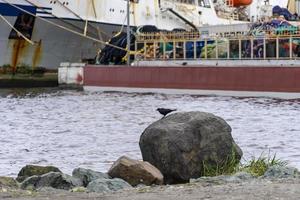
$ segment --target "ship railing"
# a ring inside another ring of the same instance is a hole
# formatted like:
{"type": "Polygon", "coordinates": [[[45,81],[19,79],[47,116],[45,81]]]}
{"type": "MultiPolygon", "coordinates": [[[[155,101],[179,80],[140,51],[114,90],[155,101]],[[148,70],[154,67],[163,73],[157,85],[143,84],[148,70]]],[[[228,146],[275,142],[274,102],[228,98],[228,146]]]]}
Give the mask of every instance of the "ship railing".
{"type": "Polygon", "coordinates": [[[196,31],[192,31],[190,32],[164,32],[150,33],[146,33],[138,34],[136,40],[139,41],[147,41],[162,40],[166,40],[164,41],[171,40],[190,40],[199,39],[201,35],[200,32],[196,31]]]}
{"type": "Polygon", "coordinates": [[[269,60],[273,59],[278,60],[287,59],[285,60],[300,59],[300,34],[294,35],[275,35],[269,34],[261,36],[248,36],[242,35],[231,37],[203,37],[199,35],[188,35],[188,39],[180,35],[170,37],[166,34],[163,38],[158,36],[154,37],[149,34],[147,38],[138,38],[135,43],[135,53],[134,51],[135,60],[193,60],[197,59],[206,60],[212,60],[216,59],[221,60],[235,60],[239,59],[250,60],[269,60]]]}

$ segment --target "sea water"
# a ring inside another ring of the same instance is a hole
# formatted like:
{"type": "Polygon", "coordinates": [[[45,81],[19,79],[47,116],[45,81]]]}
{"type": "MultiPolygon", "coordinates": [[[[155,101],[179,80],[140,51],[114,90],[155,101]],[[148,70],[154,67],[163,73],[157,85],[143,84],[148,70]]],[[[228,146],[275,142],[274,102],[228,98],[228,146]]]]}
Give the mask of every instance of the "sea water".
{"type": "Polygon", "coordinates": [[[192,111],[199,111],[210,112],[225,119],[232,128],[232,134],[234,139],[244,152],[243,160],[251,159],[251,157],[259,157],[262,153],[266,155],[274,155],[283,160],[288,161],[290,165],[300,168],[300,100],[284,100],[265,98],[243,98],[208,96],[150,94],[106,93],[90,93],[79,91],[40,91],[36,92],[30,91],[0,91],[0,130],[0,176],[16,176],[20,169],[27,164],[44,165],[53,165],[58,167],[64,172],[70,174],[74,168],[82,167],[104,172],[108,170],[112,163],[121,156],[126,155],[135,159],[142,159],[139,147],[139,138],[144,129],[153,122],[162,117],[155,109],[159,107],[176,108],[179,112],[192,111]]]}

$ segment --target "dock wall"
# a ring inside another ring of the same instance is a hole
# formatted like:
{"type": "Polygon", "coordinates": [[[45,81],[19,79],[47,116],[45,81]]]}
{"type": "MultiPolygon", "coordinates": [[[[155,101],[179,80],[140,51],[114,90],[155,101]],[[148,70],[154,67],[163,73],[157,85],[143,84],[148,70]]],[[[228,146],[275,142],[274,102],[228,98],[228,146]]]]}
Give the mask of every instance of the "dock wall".
{"type": "Polygon", "coordinates": [[[85,65],[84,63],[61,63],[59,68],[58,69],[58,82],[60,86],[75,87],[81,87],[83,84],[83,80],[84,76],[83,69],[85,65]]]}
{"type": "Polygon", "coordinates": [[[271,92],[300,93],[300,67],[281,67],[273,66],[249,67],[245,66],[241,67],[237,66],[233,67],[211,66],[203,66],[199,67],[193,66],[172,66],[168,67],[164,66],[130,67],[122,66],[86,66],[84,69],[84,86],[112,87],[131,88],[143,88],[169,89],[202,90],[237,91],[252,91],[271,92]]]}

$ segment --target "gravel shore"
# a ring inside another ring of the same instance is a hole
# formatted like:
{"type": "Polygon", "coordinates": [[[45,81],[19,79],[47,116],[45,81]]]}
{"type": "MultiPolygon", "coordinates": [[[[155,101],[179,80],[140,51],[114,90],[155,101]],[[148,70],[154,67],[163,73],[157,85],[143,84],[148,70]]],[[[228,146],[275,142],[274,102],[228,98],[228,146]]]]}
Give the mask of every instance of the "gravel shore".
{"type": "Polygon", "coordinates": [[[300,179],[280,179],[274,180],[257,179],[240,183],[227,183],[223,184],[209,183],[193,183],[181,185],[146,187],[140,187],[120,192],[104,194],[75,192],[71,192],[52,189],[35,192],[25,191],[21,191],[0,192],[0,199],[15,200],[43,200],[47,199],[52,200],[95,200],[99,199],[104,200],[162,200],[160,199],[169,200],[196,200],[203,199],[224,200],[249,199],[253,200],[282,199],[296,200],[300,199],[300,179]]]}

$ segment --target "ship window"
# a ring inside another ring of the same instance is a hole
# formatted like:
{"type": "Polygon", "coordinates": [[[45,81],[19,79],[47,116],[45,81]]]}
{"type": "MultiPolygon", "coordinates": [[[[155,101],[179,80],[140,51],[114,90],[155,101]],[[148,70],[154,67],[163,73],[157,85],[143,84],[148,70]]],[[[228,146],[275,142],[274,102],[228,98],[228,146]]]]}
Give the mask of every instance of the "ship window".
{"type": "Polygon", "coordinates": [[[198,0],[198,5],[202,7],[210,8],[210,4],[209,0],[198,0]]]}

